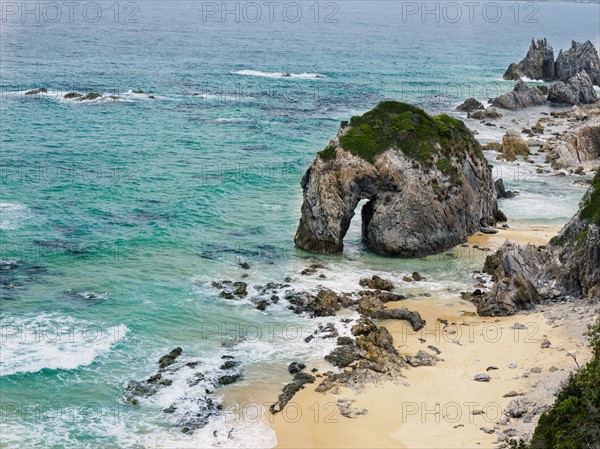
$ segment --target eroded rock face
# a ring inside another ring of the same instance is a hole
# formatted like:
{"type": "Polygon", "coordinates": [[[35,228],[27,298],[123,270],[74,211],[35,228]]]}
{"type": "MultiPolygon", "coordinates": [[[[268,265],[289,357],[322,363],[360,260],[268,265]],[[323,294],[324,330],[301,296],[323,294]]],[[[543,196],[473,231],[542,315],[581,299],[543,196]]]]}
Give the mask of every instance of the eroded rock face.
{"type": "Polygon", "coordinates": [[[339,253],[343,251],[343,240],[360,199],[369,201],[361,208],[363,238],[374,252],[382,255],[412,257],[440,252],[463,242],[481,227],[495,224],[498,216],[495,187],[490,170],[479,145],[463,123],[445,116],[431,117],[419,109],[398,102],[385,102],[340,130],[327,148],[318,155],[302,179],[304,198],[300,222],[295,238],[296,245],[308,251],[320,253],[339,253]],[[422,138],[424,132],[431,132],[430,136],[422,138]]]}
{"type": "Polygon", "coordinates": [[[549,88],[548,101],[555,103],[566,104],[571,105],[590,104],[594,103],[598,101],[598,97],[595,91],[591,80],[587,72],[581,71],[568,80],[566,84],[561,81],[556,82],[549,88]]]}
{"type": "Polygon", "coordinates": [[[484,268],[485,273],[491,274],[495,283],[490,293],[474,299],[479,315],[496,316],[511,315],[521,310],[529,310],[542,299],[542,290],[555,292],[553,296],[570,296],[579,298],[600,299],[600,170],[596,175],[590,188],[580,203],[580,209],[573,219],[564,227],[558,236],[552,239],[549,246],[538,246],[532,245],[520,246],[507,241],[495,254],[487,257],[484,268]]]}
{"type": "Polygon", "coordinates": [[[572,41],[571,48],[565,51],[561,50],[556,60],[555,67],[555,73],[556,79],[565,82],[577,74],[582,71],[586,72],[589,76],[593,84],[600,86],[600,60],[598,53],[593,44],[589,41],[582,43],[572,41]]]}
{"type": "Polygon", "coordinates": [[[554,79],[555,75],[554,64],[554,55],[552,47],[548,43],[546,39],[532,40],[528,51],[524,59],[518,64],[511,64],[503,77],[507,80],[518,80],[525,76],[531,79],[554,79]]]}
{"type": "Polygon", "coordinates": [[[560,136],[548,139],[541,147],[541,151],[546,152],[546,162],[550,162],[554,169],[562,169],[597,160],[600,158],[600,119],[596,118],[591,118],[587,124],[575,132],[567,132],[560,136]]]}
{"type": "Polygon", "coordinates": [[[510,130],[503,136],[501,148],[501,153],[500,157],[508,161],[515,161],[517,158],[517,156],[527,156],[529,153],[529,148],[526,141],[522,139],[519,133],[513,130],[510,130]]]}
{"type": "Polygon", "coordinates": [[[492,105],[498,107],[510,110],[515,110],[533,106],[538,106],[544,104],[546,101],[546,97],[543,92],[543,91],[536,87],[529,87],[524,81],[519,80],[512,91],[502,95],[492,100],[492,105]]]}

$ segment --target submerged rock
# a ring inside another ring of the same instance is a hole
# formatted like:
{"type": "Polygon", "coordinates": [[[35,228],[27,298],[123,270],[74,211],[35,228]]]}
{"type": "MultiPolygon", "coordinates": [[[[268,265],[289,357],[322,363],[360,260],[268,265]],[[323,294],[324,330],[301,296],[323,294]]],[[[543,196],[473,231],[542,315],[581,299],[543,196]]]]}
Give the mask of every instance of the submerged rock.
{"type": "Polygon", "coordinates": [[[546,101],[546,97],[540,89],[536,87],[529,87],[524,81],[520,80],[515,84],[513,91],[502,95],[492,100],[492,105],[501,108],[511,110],[515,110],[529,107],[543,105],[546,101]]]}
{"type": "Polygon", "coordinates": [[[382,103],[361,117],[353,117],[349,124],[341,129],[326,149],[320,152],[302,179],[303,197],[302,214],[295,238],[296,245],[308,251],[320,253],[342,253],[343,241],[358,202],[363,199],[368,200],[361,211],[363,238],[373,252],[383,255],[413,257],[437,253],[462,243],[481,226],[496,224],[498,213],[495,188],[490,170],[478,143],[462,122],[444,115],[432,117],[416,107],[393,101],[382,103]]]}
{"type": "Polygon", "coordinates": [[[548,101],[554,103],[558,103],[571,105],[590,104],[598,101],[598,97],[595,91],[589,75],[583,71],[578,73],[568,80],[566,84],[561,81],[555,83],[549,88],[548,101]]]}
{"type": "Polygon", "coordinates": [[[66,94],[65,94],[63,98],[66,99],[79,98],[83,96],[82,94],[75,92],[70,92],[66,94]]]}
{"type": "Polygon", "coordinates": [[[47,89],[42,87],[43,88],[40,88],[32,90],[25,92],[25,95],[35,95],[43,93],[47,93],[48,91],[47,89]]]}
{"type": "Polygon", "coordinates": [[[524,59],[518,64],[512,63],[502,77],[507,80],[519,80],[523,77],[527,77],[531,79],[541,80],[542,79],[551,80],[555,78],[554,59],[554,55],[552,47],[548,44],[547,40],[544,38],[536,40],[532,39],[529,49],[524,59]]]}
{"type": "Polygon", "coordinates": [[[94,92],[92,92],[78,99],[81,101],[94,100],[98,98],[102,97],[102,95],[98,93],[94,92]]]}

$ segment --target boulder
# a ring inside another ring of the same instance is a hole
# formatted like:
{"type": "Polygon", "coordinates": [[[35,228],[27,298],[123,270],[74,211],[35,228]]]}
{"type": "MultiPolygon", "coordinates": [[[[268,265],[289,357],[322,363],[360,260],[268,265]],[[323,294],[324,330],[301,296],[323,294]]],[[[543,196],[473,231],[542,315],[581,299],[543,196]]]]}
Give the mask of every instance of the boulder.
{"type": "Polygon", "coordinates": [[[82,97],[82,94],[75,92],[70,92],[66,94],[65,94],[63,98],[66,99],[78,98],[82,97]]]}
{"type": "Polygon", "coordinates": [[[546,101],[546,97],[540,89],[536,87],[529,87],[524,81],[520,80],[515,85],[513,91],[502,95],[492,100],[492,105],[501,108],[511,110],[516,110],[533,106],[538,106],[544,104],[546,101]]]}
{"type": "Polygon", "coordinates": [[[496,107],[489,107],[484,110],[479,110],[469,113],[467,117],[478,120],[492,119],[501,118],[502,114],[498,110],[496,107]]]}
{"type": "Polygon", "coordinates": [[[481,110],[485,109],[482,103],[477,100],[474,98],[469,98],[456,108],[456,110],[469,112],[477,110],[481,110]]]}
{"type": "Polygon", "coordinates": [[[81,101],[94,100],[98,98],[102,97],[102,95],[98,93],[94,92],[92,92],[78,99],[81,101]]]}
{"type": "Polygon", "coordinates": [[[565,51],[560,51],[555,63],[555,79],[566,82],[577,74],[582,71],[586,72],[589,76],[593,84],[600,86],[600,60],[598,53],[593,44],[589,41],[582,43],[572,41],[571,48],[565,51]]]}
{"type": "Polygon", "coordinates": [[[549,88],[548,101],[555,103],[572,105],[589,104],[598,102],[598,97],[595,91],[591,80],[589,76],[586,72],[582,71],[577,74],[568,80],[566,84],[561,81],[556,82],[549,88]]]}
{"type": "Polygon", "coordinates": [[[360,199],[368,200],[361,210],[363,238],[373,252],[389,256],[418,257],[443,251],[462,243],[482,225],[496,224],[498,213],[495,188],[490,169],[478,143],[463,123],[446,115],[432,117],[415,107],[402,103],[390,101],[382,103],[362,116],[353,118],[315,159],[302,178],[303,198],[301,219],[295,237],[295,245],[308,251],[327,254],[342,253],[343,240],[360,199]]]}
{"type": "Polygon", "coordinates": [[[373,275],[372,278],[364,278],[359,281],[359,284],[364,287],[372,289],[376,289],[389,291],[393,290],[394,287],[391,281],[384,279],[377,275],[373,275]]]}
{"type": "Polygon", "coordinates": [[[531,79],[544,79],[549,80],[555,78],[554,59],[554,55],[552,47],[548,44],[547,40],[545,38],[536,40],[532,39],[529,49],[524,59],[518,64],[511,64],[505,73],[503,78],[507,80],[518,80],[525,76],[531,79]]]}
{"type": "Polygon", "coordinates": [[[515,161],[518,156],[525,156],[529,155],[529,148],[527,142],[523,139],[521,137],[519,133],[513,130],[509,130],[503,137],[502,142],[500,158],[504,159],[508,161],[515,161]]]}
{"type": "Polygon", "coordinates": [[[506,191],[504,184],[503,179],[499,179],[495,181],[497,194],[499,199],[503,199],[512,198],[515,196],[515,193],[511,191],[506,191]]]}

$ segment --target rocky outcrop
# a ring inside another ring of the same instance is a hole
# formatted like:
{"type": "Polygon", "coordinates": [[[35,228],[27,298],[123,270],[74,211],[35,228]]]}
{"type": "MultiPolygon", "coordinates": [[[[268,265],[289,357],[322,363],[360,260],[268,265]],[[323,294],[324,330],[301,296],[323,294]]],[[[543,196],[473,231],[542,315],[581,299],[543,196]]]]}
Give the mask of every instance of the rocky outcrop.
{"type": "Polygon", "coordinates": [[[598,98],[589,75],[583,71],[570,78],[566,84],[561,81],[555,82],[549,89],[548,102],[572,105],[589,104],[596,103],[598,98]]]}
{"type": "Polygon", "coordinates": [[[482,103],[477,100],[474,98],[469,98],[466,100],[460,105],[456,108],[456,110],[469,112],[477,110],[481,110],[485,109],[482,103]]]}
{"type": "Polygon", "coordinates": [[[490,292],[474,299],[479,315],[498,316],[510,315],[522,310],[529,310],[545,298],[570,296],[579,298],[600,299],[600,170],[596,175],[590,188],[580,203],[580,209],[570,222],[564,227],[558,236],[552,239],[549,246],[538,246],[533,245],[521,246],[507,242],[494,254],[486,258],[484,271],[492,276],[494,284],[490,292]]]}
{"type": "Polygon", "coordinates": [[[559,235],[552,240],[550,245],[553,256],[553,264],[549,269],[549,273],[555,280],[553,287],[559,289],[563,294],[577,297],[581,296],[600,300],[600,170],[598,170],[592,184],[581,201],[579,210],[575,217],[565,226],[559,235]]]}
{"type": "Polygon", "coordinates": [[[516,196],[516,193],[512,191],[507,191],[504,184],[503,179],[499,179],[495,181],[498,199],[507,199],[512,198],[516,196]]]}
{"type": "Polygon", "coordinates": [[[48,91],[47,89],[42,87],[43,88],[39,88],[25,92],[25,95],[31,95],[44,94],[48,93],[48,91]]]}
{"type": "Polygon", "coordinates": [[[546,153],[546,162],[550,162],[553,169],[562,169],[600,160],[600,118],[592,118],[588,120],[587,124],[576,131],[568,131],[561,135],[548,139],[539,150],[546,153]]]}
{"type": "Polygon", "coordinates": [[[566,82],[583,70],[588,74],[593,84],[600,86],[600,59],[594,46],[589,40],[584,43],[572,42],[571,47],[565,51],[561,50],[555,62],[552,48],[545,39],[538,39],[531,42],[527,55],[520,63],[510,65],[503,77],[507,80],[519,80],[524,77],[532,79],[557,80],[566,82]]]}
{"type": "Polygon", "coordinates": [[[432,117],[416,107],[396,102],[384,102],[363,116],[353,118],[349,124],[343,126],[327,148],[318,155],[305,174],[302,180],[303,195],[302,214],[295,238],[296,245],[308,251],[320,253],[342,253],[343,240],[360,199],[369,201],[361,209],[363,238],[373,251],[382,255],[412,257],[440,252],[463,242],[481,227],[495,224],[499,215],[494,184],[490,170],[478,143],[462,122],[444,115],[432,117]]]}
{"type": "Polygon", "coordinates": [[[502,95],[492,100],[492,105],[501,108],[511,110],[515,110],[529,107],[543,105],[546,101],[546,97],[543,92],[543,91],[536,87],[529,87],[524,81],[519,80],[512,91],[502,95]]]}
{"type": "Polygon", "coordinates": [[[531,79],[540,79],[549,80],[554,79],[555,75],[554,62],[554,55],[552,47],[548,43],[546,39],[532,40],[528,51],[524,59],[518,64],[512,63],[502,77],[507,80],[519,80],[523,77],[527,77],[531,79]]]}
{"type": "Polygon", "coordinates": [[[468,117],[474,119],[479,120],[490,119],[494,119],[501,118],[502,114],[498,110],[496,107],[489,107],[483,110],[477,110],[468,114],[468,117]]]}
{"type": "Polygon", "coordinates": [[[582,43],[572,41],[571,48],[565,51],[561,50],[556,60],[555,67],[555,79],[566,82],[577,74],[582,71],[586,72],[589,76],[593,84],[600,86],[600,60],[598,53],[593,44],[589,41],[582,43]]]}
{"type": "Polygon", "coordinates": [[[517,158],[517,156],[527,156],[529,153],[529,148],[526,141],[522,139],[519,133],[513,130],[510,130],[503,136],[499,159],[504,159],[508,161],[515,161],[517,158]]]}

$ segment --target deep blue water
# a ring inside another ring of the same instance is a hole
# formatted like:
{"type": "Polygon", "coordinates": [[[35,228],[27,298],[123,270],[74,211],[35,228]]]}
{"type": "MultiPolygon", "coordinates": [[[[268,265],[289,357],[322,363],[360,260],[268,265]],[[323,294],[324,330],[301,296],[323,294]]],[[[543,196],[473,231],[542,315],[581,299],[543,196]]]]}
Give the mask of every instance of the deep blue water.
{"type": "MultiPolygon", "coordinates": [[[[599,46],[600,9],[599,5],[501,3],[482,2],[472,14],[462,2],[460,19],[447,3],[438,3],[439,15],[420,15],[421,3],[384,1],[282,2],[271,18],[263,3],[228,2],[230,10],[239,5],[239,14],[220,15],[221,2],[147,1],[80,5],[71,18],[63,5],[59,21],[48,3],[27,2],[40,13],[21,15],[22,3],[3,2],[0,41],[2,189],[0,227],[3,263],[0,310],[2,314],[1,400],[3,405],[0,448],[166,447],[164,441],[182,439],[176,444],[217,444],[211,434],[221,423],[191,437],[180,434],[181,422],[206,395],[204,388],[188,389],[184,373],[167,392],[134,408],[124,401],[126,382],[153,374],[159,356],[180,345],[188,358],[202,360],[203,371],[210,378],[223,355],[221,328],[257,323],[264,330],[269,322],[293,323],[308,333],[316,323],[291,315],[282,304],[261,313],[248,301],[224,301],[210,285],[212,280],[241,278],[240,261],[251,263],[247,283],[280,282],[289,275],[299,287],[313,285],[298,275],[310,257],[294,249],[293,238],[301,205],[300,177],[315,155],[334,135],[341,120],[369,109],[384,98],[413,102],[432,112],[447,112],[467,96],[487,99],[512,87],[500,77],[510,62],[522,59],[532,37],[547,37],[557,53],[573,40],[588,40],[599,46]],[[121,100],[69,101],[61,97],[71,91],[119,96],[121,100]],[[180,411],[168,416],[160,410],[176,402],[180,411]],[[25,95],[26,90],[47,87],[47,95],[25,95]],[[84,299],[84,292],[94,292],[99,299],[84,299]],[[263,16],[253,23],[257,4],[263,16]]],[[[353,226],[348,238],[346,255],[327,259],[330,285],[342,288],[369,271],[397,275],[419,269],[435,281],[425,286],[442,299],[469,283],[469,270],[482,262],[477,258],[441,258],[413,261],[383,259],[366,253],[353,226]]],[[[251,389],[254,376],[281,379],[287,363],[299,357],[317,357],[328,345],[307,346],[298,338],[290,342],[280,334],[274,342],[264,337],[230,349],[248,370],[244,380],[251,389]],[[260,370],[269,363],[281,370],[260,370]]],[[[576,209],[582,190],[565,183],[539,183],[515,182],[532,208],[509,207],[511,219],[552,224],[564,223],[576,209]],[[540,197],[561,207],[538,207],[540,197]]],[[[235,439],[235,445],[270,445],[272,434],[256,425],[235,439]]]]}

